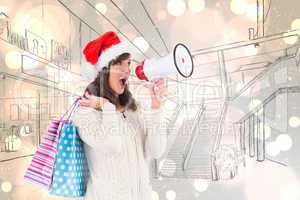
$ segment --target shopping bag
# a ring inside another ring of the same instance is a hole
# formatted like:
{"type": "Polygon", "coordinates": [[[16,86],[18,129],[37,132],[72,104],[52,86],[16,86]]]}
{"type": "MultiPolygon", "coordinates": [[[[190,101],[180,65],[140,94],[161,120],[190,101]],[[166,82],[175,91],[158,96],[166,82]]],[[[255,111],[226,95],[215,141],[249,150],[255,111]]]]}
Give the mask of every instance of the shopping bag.
{"type": "Polygon", "coordinates": [[[71,117],[69,115],[67,119],[63,118],[68,114],[66,113],[72,112],[77,105],[78,99],[77,99],[66,112],[59,120],[56,119],[52,120],[47,130],[47,131],[42,139],[42,141],[33,157],[29,166],[25,172],[24,179],[29,182],[42,187],[43,188],[49,190],[52,183],[53,169],[54,169],[55,159],[57,152],[57,147],[59,139],[59,135],[62,127],[65,122],[71,117]]]}
{"type": "Polygon", "coordinates": [[[52,181],[52,176],[55,159],[56,153],[56,149],[58,142],[58,129],[61,122],[60,120],[53,120],[50,124],[47,132],[33,157],[31,162],[25,173],[24,179],[32,183],[36,184],[45,188],[45,189],[49,189],[52,181]]]}
{"type": "Polygon", "coordinates": [[[55,195],[67,197],[81,197],[85,195],[87,183],[88,173],[87,163],[83,147],[83,143],[79,136],[77,128],[70,122],[64,123],[64,124],[64,125],[60,135],[58,147],[58,151],[55,162],[53,178],[53,182],[50,189],[50,194],[55,195]]]}

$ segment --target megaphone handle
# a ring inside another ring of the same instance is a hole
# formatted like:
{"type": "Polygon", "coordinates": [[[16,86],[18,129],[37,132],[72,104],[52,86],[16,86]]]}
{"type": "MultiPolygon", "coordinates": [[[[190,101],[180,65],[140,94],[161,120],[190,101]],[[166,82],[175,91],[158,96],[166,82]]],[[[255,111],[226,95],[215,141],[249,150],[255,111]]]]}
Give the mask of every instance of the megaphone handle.
{"type": "MultiPolygon", "coordinates": [[[[158,94],[157,98],[161,101],[163,101],[167,100],[167,97],[165,96],[159,96],[158,94]]],[[[155,85],[154,86],[154,90],[155,94],[156,92],[159,88],[155,85]]]]}
{"type": "MultiPolygon", "coordinates": [[[[158,99],[163,102],[164,101],[169,99],[165,96],[157,96],[158,99]]],[[[144,82],[144,86],[147,87],[149,87],[152,83],[153,85],[153,83],[146,81],[142,81],[144,82]]],[[[155,85],[154,84],[154,89],[153,87],[155,94],[156,92],[158,89],[159,88],[155,85]]],[[[159,79],[154,79],[156,80],[151,80],[154,81],[159,79]]]]}

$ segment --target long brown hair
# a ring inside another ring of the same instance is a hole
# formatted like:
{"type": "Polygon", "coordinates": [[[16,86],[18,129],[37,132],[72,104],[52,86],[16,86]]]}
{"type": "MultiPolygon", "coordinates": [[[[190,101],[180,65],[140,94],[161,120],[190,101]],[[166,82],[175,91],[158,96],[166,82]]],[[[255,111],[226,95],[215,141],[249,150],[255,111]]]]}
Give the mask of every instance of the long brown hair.
{"type": "Polygon", "coordinates": [[[112,65],[119,64],[130,57],[130,53],[124,53],[109,62],[108,67],[104,67],[98,74],[94,81],[90,83],[87,87],[84,93],[88,92],[88,93],[99,97],[103,97],[107,99],[113,104],[118,108],[116,109],[123,108],[128,109],[133,111],[137,111],[137,106],[136,102],[131,93],[127,84],[126,85],[123,94],[119,95],[116,96],[111,88],[109,84],[110,69],[112,65]]]}

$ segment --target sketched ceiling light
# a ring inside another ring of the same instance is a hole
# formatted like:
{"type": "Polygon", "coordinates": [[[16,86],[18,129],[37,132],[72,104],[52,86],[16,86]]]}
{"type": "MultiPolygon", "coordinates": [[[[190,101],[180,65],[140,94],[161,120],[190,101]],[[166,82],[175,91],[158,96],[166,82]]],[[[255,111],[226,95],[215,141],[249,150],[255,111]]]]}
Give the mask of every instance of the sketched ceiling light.
{"type": "Polygon", "coordinates": [[[136,37],[133,41],[134,44],[144,53],[149,49],[149,45],[147,41],[142,37],[136,37]]]}
{"type": "Polygon", "coordinates": [[[96,8],[100,13],[104,15],[104,13],[105,15],[107,11],[107,7],[106,4],[105,4],[101,2],[99,3],[97,3],[95,7],[96,7],[96,8]]]}
{"type": "Polygon", "coordinates": [[[167,7],[167,9],[170,15],[177,17],[183,15],[186,9],[186,5],[184,1],[182,0],[168,0],[167,7]]]}

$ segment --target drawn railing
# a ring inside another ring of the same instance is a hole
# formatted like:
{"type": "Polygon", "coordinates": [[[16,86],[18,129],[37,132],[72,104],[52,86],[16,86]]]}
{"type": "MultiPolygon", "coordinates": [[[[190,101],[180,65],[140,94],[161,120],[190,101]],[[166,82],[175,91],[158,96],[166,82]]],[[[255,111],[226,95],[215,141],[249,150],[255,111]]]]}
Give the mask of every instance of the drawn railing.
{"type": "Polygon", "coordinates": [[[259,105],[254,108],[237,122],[235,123],[239,129],[236,133],[237,142],[239,143],[238,148],[239,146],[240,151],[243,155],[247,155],[252,158],[256,157],[257,161],[261,162],[265,160],[271,160],[266,155],[266,144],[265,146],[266,137],[265,133],[266,129],[266,109],[267,105],[277,98],[280,94],[296,93],[300,93],[300,86],[286,86],[288,87],[279,88],[268,97],[259,105]]]}

